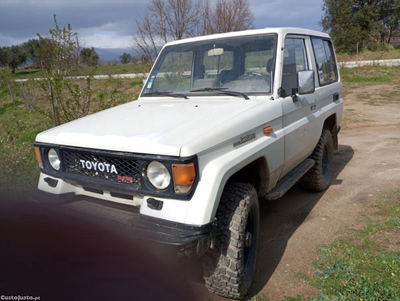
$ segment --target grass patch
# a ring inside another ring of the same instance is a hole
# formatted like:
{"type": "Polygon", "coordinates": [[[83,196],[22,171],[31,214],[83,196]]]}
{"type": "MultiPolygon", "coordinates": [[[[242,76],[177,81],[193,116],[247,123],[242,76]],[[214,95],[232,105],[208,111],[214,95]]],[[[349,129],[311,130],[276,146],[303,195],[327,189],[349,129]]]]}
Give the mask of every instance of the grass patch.
{"type": "Polygon", "coordinates": [[[6,195],[11,196],[25,197],[36,188],[39,174],[39,169],[35,157],[33,149],[33,143],[37,134],[51,127],[51,120],[40,113],[34,112],[30,112],[23,107],[13,106],[10,104],[4,104],[0,110],[1,114],[0,125],[0,191],[6,195]]]}
{"type": "Polygon", "coordinates": [[[382,195],[376,209],[379,216],[383,221],[370,224],[360,231],[353,231],[349,237],[337,240],[330,244],[319,246],[317,250],[320,255],[313,263],[315,270],[315,276],[302,275],[302,278],[309,282],[309,284],[321,290],[318,296],[306,299],[301,296],[285,298],[288,300],[400,300],[400,200],[400,191],[396,190],[388,194],[382,195]],[[381,239],[386,236],[393,237],[399,237],[399,242],[381,239]],[[390,244],[391,248],[387,248],[386,244],[390,244]]]}
{"type": "Polygon", "coordinates": [[[340,72],[342,79],[345,84],[364,83],[382,83],[391,82],[392,80],[400,75],[400,67],[376,66],[364,66],[366,67],[351,68],[353,69],[347,68],[341,68],[340,72]]]}
{"type": "Polygon", "coordinates": [[[30,78],[41,77],[41,70],[39,69],[27,69],[23,70],[17,70],[14,75],[11,75],[16,79],[30,78]]]}
{"type": "Polygon", "coordinates": [[[357,61],[374,60],[400,59],[400,53],[399,49],[391,48],[390,49],[378,51],[374,51],[366,50],[360,52],[358,56],[355,54],[349,54],[341,53],[337,54],[337,58],[339,62],[353,61],[357,61]]]}
{"type": "MultiPolygon", "coordinates": [[[[37,134],[54,126],[52,120],[43,113],[50,111],[50,106],[39,87],[35,87],[38,96],[35,105],[36,111],[29,112],[25,105],[23,95],[19,85],[14,86],[15,103],[12,99],[8,91],[4,86],[0,85],[0,190],[3,196],[14,196],[17,198],[22,198],[27,196],[35,190],[38,182],[39,170],[33,149],[33,144],[37,134]]],[[[126,103],[126,102],[136,100],[141,88],[141,83],[140,79],[107,79],[103,80],[93,80],[92,85],[93,92],[92,103],[90,113],[100,110],[100,103],[108,104],[112,96],[116,99],[115,104],[126,103]]],[[[83,87],[86,81],[82,80],[72,80],[71,84],[77,84],[83,87]]]]}
{"type": "Polygon", "coordinates": [[[345,76],[343,77],[344,81],[349,82],[355,83],[374,82],[380,83],[384,82],[388,82],[392,81],[392,77],[388,75],[367,76],[354,75],[350,75],[352,76],[345,76]]]}
{"type": "MultiPolygon", "coordinates": [[[[94,72],[94,75],[102,75],[125,74],[134,74],[138,73],[149,72],[152,66],[148,62],[144,67],[142,63],[138,64],[109,64],[99,64],[94,72]]],[[[16,79],[37,78],[43,77],[40,69],[17,69],[15,73],[11,76],[16,79]]],[[[86,67],[84,66],[77,69],[72,67],[70,72],[70,76],[75,76],[88,75],[93,71],[93,67],[86,67]]]]}

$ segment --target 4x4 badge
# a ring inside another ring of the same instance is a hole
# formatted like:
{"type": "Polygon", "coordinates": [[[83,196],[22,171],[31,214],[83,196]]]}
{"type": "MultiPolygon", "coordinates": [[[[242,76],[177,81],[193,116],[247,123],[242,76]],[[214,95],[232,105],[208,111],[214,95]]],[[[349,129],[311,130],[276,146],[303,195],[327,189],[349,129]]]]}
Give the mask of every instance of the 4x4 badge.
{"type": "Polygon", "coordinates": [[[234,143],[233,146],[235,147],[242,144],[247,142],[256,138],[256,134],[254,133],[252,133],[240,138],[240,140],[234,143]]]}

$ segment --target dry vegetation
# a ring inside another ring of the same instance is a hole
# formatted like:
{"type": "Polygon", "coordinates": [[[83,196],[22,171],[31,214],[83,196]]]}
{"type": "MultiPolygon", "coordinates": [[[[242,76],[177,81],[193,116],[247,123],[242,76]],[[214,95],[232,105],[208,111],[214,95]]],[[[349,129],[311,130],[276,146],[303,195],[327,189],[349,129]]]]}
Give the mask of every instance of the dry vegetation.
{"type": "MultiPolygon", "coordinates": [[[[51,106],[44,96],[44,92],[36,85],[31,88],[33,93],[37,95],[36,99],[30,111],[24,97],[20,83],[14,83],[12,87],[13,90],[14,100],[6,86],[0,84],[0,190],[3,195],[12,195],[27,196],[34,190],[37,183],[39,172],[38,166],[33,154],[33,143],[38,133],[54,126],[51,116],[51,106]]],[[[92,102],[88,113],[91,114],[104,108],[136,100],[141,89],[141,79],[109,79],[107,80],[92,80],[92,102]]],[[[81,86],[82,88],[86,85],[84,80],[75,80],[70,83],[81,86]]],[[[72,96],[68,96],[69,100],[73,101],[72,96]]]]}

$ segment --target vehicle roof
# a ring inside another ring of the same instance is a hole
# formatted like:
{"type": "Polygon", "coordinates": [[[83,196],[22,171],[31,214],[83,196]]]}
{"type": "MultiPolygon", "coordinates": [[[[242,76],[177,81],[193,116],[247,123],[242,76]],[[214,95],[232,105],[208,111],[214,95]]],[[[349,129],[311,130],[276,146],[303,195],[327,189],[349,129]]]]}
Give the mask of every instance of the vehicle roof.
{"type": "Polygon", "coordinates": [[[206,40],[221,38],[254,35],[260,34],[275,33],[284,36],[288,34],[295,34],[300,35],[315,36],[327,38],[331,37],[326,33],[321,32],[307,29],[291,27],[280,27],[278,28],[269,28],[250,30],[241,31],[225,33],[209,35],[196,37],[173,41],[166,44],[165,46],[178,44],[183,43],[199,41],[206,40]]]}

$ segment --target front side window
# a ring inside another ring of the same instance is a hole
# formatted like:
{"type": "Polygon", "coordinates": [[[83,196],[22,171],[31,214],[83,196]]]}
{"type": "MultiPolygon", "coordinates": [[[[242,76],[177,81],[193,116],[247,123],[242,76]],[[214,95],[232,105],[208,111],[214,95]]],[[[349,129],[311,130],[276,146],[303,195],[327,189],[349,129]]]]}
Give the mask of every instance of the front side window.
{"type": "Polygon", "coordinates": [[[142,95],[146,97],[158,96],[162,94],[173,93],[190,96],[195,96],[205,94],[211,94],[220,95],[217,90],[224,90],[250,94],[271,94],[275,63],[276,41],[276,34],[261,35],[216,39],[172,45],[165,47],[155,65],[145,85],[142,95]]]}
{"type": "Polygon", "coordinates": [[[306,53],[305,47],[305,43],[304,39],[292,38],[286,38],[284,48],[283,71],[282,77],[281,96],[285,97],[296,94],[294,89],[297,89],[298,85],[297,73],[304,70],[308,70],[307,58],[306,53]]]}
{"type": "Polygon", "coordinates": [[[332,83],[338,81],[338,73],[335,59],[331,42],[327,40],[324,40],[320,38],[312,38],[312,42],[314,50],[315,58],[316,58],[317,66],[319,81],[321,86],[332,83]]]}

